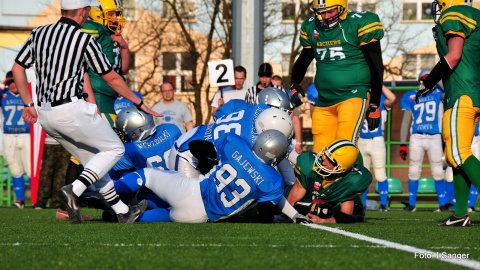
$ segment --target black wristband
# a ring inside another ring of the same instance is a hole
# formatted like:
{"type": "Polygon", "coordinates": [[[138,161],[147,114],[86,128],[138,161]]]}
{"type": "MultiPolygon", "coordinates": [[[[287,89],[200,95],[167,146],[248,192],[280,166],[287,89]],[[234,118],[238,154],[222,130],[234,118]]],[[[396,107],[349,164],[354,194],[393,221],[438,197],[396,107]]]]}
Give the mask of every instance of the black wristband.
{"type": "Polygon", "coordinates": [[[137,105],[136,103],[135,106],[138,110],[139,108],[140,110],[140,108],[144,103],[142,99],[141,102],[137,105]]]}
{"type": "Polygon", "coordinates": [[[445,58],[446,57],[442,57],[438,63],[435,66],[428,76],[423,82],[425,88],[429,89],[433,89],[438,82],[452,72],[452,70],[449,65],[445,58]]]}
{"type": "Polygon", "coordinates": [[[34,103],[30,103],[28,104],[24,104],[24,107],[34,107],[34,103]]]}

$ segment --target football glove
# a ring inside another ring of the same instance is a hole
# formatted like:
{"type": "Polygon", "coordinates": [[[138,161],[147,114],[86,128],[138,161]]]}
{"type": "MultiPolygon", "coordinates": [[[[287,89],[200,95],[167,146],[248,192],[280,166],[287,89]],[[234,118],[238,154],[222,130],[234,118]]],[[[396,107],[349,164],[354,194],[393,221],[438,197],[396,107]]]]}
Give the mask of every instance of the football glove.
{"type": "Polygon", "coordinates": [[[370,104],[368,109],[368,113],[367,120],[369,130],[374,130],[379,127],[380,121],[381,111],[378,107],[378,106],[374,104],[370,104]]]}
{"type": "Polygon", "coordinates": [[[290,101],[293,105],[295,107],[302,105],[302,103],[301,98],[305,96],[305,92],[302,86],[297,83],[293,83],[290,88],[290,101]]]}
{"type": "Polygon", "coordinates": [[[405,144],[401,144],[400,147],[400,149],[399,153],[400,157],[404,160],[406,160],[406,158],[408,154],[408,149],[406,145],[405,144]]]}
{"type": "Polygon", "coordinates": [[[325,219],[329,218],[333,216],[333,210],[332,206],[328,203],[324,202],[326,203],[315,204],[313,211],[309,212],[323,219],[325,219]]]}
{"type": "Polygon", "coordinates": [[[431,89],[425,88],[422,84],[417,91],[415,97],[415,103],[418,104],[419,100],[419,99],[421,96],[424,97],[431,91],[431,89]]]}
{"type": "Polygon", "coordinates": [[[313,224],[313,222],[305,216],[298,213],[294,216],[293,222],[294,220],[294,223],[299,224],[313,224]]]}

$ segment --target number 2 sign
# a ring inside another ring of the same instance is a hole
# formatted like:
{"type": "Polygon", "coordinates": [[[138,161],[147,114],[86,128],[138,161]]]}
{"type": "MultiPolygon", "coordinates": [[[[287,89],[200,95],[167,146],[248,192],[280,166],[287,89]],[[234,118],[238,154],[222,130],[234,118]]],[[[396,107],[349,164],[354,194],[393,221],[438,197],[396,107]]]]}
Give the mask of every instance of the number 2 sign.
{"type": "Polygon", "coordinates": [[[210,83],[212,87],[217,87],[231,85],[235,85],[234,73],[234,69],[233,62],[230,58],[226,60],[212,61],[208,63],[210,83]]]}

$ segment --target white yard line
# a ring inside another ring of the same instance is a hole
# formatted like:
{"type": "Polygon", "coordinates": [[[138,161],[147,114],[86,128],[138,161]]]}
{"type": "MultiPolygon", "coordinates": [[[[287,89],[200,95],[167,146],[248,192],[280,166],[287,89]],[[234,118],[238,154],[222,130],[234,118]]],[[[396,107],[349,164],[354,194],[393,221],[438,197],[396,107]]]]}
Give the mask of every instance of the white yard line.
{"type": "Polygon", "coordinates": [[[438,259],[438,260],[462,266],[473,269],[480,269],[480,262],[466,258],[458,259],[454,257],[456,254],[447,253],[443,252],[436,252],[428,250],[418,248],[389,241],[371,237],[355,233],[349,232],[339,229],[331,227],[315,224],[307,224],[305,226],[347,236],[353,238],[381,245],[386,247],[413,253],[416,259],[438,259]]]}

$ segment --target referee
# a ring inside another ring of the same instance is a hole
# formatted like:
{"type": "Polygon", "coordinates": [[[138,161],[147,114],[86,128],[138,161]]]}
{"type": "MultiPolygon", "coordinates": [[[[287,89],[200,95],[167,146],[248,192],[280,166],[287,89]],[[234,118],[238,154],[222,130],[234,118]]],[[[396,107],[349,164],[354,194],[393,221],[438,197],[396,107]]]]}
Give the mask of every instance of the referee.
{"type": "Polygon", "coordinates": [[[78,160],[84,165],[84,171],[72,184],[62,187],[58,193],[60,201],[67,210],[72,223],[83,223],[77,198],[93,183],[116,213],[120,223],[133,223],[147,206],[147,201],[142,201],[137,205],[129,207],[120,200],[107,173],[122,156],[124,152],[124,146],[108,123],[100,117],[89,81],[84,79],[84,75],[90,68],[100,75],[120,95],[133,102],[137,108],[157,116],[161,116],[146,106],[128,87],[121,76],[114,71],[102,51],[101,47],[93,37],[79,30],[88,17],[91,6],[101,5],[93,0],[61,0],[61,19],[56,23],[35,28],[15,59],[12,71],[24,104],[23,118],[32,125],[38,120],[45,131],[54,138],[78,160]],[[37,81],[36,99],[35,103],[29,91],[25,69],[35,66],[37,81]]]}

